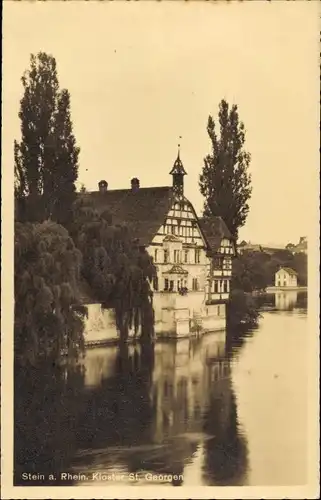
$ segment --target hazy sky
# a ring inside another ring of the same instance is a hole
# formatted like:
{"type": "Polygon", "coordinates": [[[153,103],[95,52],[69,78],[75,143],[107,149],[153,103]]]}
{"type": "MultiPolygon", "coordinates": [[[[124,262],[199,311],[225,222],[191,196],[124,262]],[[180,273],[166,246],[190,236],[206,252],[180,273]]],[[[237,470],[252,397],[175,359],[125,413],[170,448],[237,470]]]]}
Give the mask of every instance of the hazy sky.
{"type": "Polygon", "coordinates": [[[247,131],[246,146],[252,156],[251,167],[253,190],[248,219],[239,236],[253,242],[286,244],[306,234],[316,202],[319,165],[318,141],[319,79],[318,2],[247,2],[243,3],[179,2],[11,2],[4,2],[3,23],[3,166],[13,172],[13,140],[20,137],[18,113],[22,91],[21,76],[29,64],[30,53],[45,51],[56,57],[60,84],[70,91],[72,116],[75,136],[81,149],[79,179],[89,190],[96,189],[99,179],[107,179],[110,189],[129,187],[131,177],[138,176],[142,186],[171,185],[170,170],[177,154],[177,144],[181,135],[181,157],[187,172],[185,193],[199,213],[204,203],[197,184],[204,157],[211,149],[206,129],[208,114],[216,115],[221,98],[237,104],[247,131]]]}

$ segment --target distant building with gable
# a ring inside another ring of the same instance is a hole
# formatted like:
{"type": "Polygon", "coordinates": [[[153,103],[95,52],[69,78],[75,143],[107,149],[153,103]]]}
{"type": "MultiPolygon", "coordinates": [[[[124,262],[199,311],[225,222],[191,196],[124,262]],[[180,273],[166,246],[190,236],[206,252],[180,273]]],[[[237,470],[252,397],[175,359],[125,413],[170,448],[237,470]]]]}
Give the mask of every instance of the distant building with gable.
{"type": "Polygon", "coordinates": [[[276,272],[275,277],[275,287],[281,288],[279,287],[285,288],[289,287],[291,288],[296,287],[298,286],[297,279],[297,272],[292,269],[288,267],[282,267],[276,272]]]}

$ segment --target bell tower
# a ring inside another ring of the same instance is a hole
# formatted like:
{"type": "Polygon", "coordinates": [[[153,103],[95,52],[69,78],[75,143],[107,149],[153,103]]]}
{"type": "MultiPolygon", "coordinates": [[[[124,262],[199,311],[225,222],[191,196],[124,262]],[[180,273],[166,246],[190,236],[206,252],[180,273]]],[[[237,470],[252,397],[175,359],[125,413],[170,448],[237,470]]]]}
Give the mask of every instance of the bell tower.
{"type": "Polygon", "coordinates": [[[178,154],[173,166],[173,167],[170,173],[173,177],[173,190],[176,196],[179,198],[183,197],[184,193],[184,176],[187,175],[182,162],[180,158],[180,145],[178,145],[178,154]]]}

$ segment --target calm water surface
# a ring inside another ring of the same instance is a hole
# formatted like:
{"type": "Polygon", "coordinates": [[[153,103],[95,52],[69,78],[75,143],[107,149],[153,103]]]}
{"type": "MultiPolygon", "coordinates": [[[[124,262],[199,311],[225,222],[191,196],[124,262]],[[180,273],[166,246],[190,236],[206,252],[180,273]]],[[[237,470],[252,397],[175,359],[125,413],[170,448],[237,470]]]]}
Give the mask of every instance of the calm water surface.
{"type": "Polygon", "coordinates": [[[54,436],[50,446],[63,447],[63,443],[71,450],[67,466],[61,453],[60,470],[83,474],[87,477],[71,483],[82,485],[124,485],[124,481],[133,486],[149,483],[150,475],[181,475],[183,479],[171,483],[189,485],[297,485],[306,483],[307,375],[307,320],[305,304],[292,299],[287,303],[283,296],[281,303],[269,297],[270,310],[264,310],[258,327],[236,339],[224,332],[209,334],[200,339],[182,340],[176,343],[157,343],[154,349],[132,346],[120,353],[117,348],[97,348],[88,350],[84,362],[85,370],[76,391],[72,382],[69,394],[77,393],[77,407],[68,409],[62,428],[69,422],[71,431],[59,442],[54,436]],[[113,474],[124,475],[118,483],[116,476],[109,480],[113,474]],[[129,473],[135,475],[139,480],[130,480],[129,473]]]}

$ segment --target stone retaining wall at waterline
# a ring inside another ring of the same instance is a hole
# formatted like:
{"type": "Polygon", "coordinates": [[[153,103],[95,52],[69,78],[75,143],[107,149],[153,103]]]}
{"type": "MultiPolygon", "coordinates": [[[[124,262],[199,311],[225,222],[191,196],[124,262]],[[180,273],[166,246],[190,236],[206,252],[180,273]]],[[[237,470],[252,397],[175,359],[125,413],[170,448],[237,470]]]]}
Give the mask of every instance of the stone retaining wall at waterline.
{"type": "MultiPolygon", "coordinates": [[[[155,294],[153,303],[155,314],[155,329],[156,339],[172,338],[177,339],[196,335],[200,335],[207,332],[224,330],[226,326],[226,309],[225,304],[206,305],[204,299],[204,294],[200,292],[195,292],[182,297],[178,294],[155,294]]],[[[117,342],[119,338],[116,326],[114,309],[103,309],[101,304],[87,304],[88,317],[85,320],[85,342],[87,346],[113,343],[117,342]]],[[[129,333],[129,340],[135,336],[133,328],[129,333]]],[[[136,334],[139,336],[140,332],[136,334]]]]}

